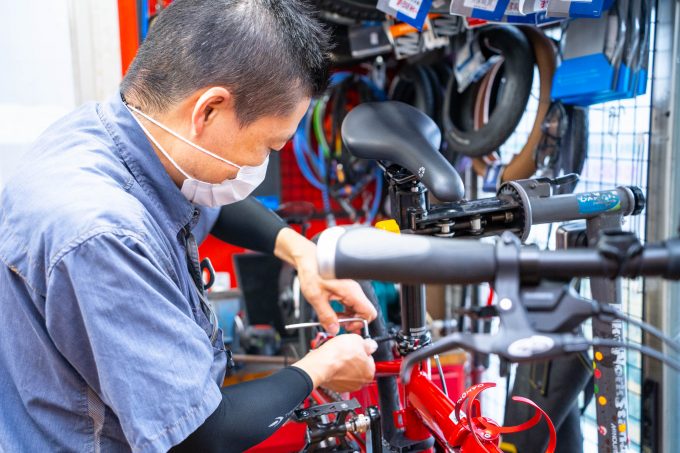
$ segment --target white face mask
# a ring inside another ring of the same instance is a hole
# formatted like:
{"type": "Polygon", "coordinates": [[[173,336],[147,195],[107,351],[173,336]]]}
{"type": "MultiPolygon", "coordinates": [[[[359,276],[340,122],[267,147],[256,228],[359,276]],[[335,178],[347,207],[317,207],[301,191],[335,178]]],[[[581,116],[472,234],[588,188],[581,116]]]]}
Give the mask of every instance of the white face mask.
{"type": "Polygon", "coordinates": [[[133,111],[185,143],[214,158],[239,169],[235,179],[228,179],[218,184],[214,184],[195,179],[182,169],[163,148],[131,111],[131,113],[141,128],[154,144],[179,172],[186,177],[181,188],[182,194],[193,203],[208,207],[214,207],[223,206],[243,200],[255,190],[265,179],[269,156],[261,165],[253,167],[249,166],[240,166],[207,150],[185,138],[133,106],[126,104],[129,110],[133,111]]]}

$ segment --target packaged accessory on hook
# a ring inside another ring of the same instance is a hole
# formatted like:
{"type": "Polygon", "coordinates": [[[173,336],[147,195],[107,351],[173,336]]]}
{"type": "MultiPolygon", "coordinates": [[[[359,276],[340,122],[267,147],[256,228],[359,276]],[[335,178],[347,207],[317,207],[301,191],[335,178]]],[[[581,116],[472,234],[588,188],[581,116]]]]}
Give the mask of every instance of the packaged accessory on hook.
{"type": "Polygon", "coordinates": [[[550,16],[547,12],[547,8],[548,0],[538,0],[534,1],[518,0],[510,0],[503,17],[498,22],[502,22],[521,25],[545,25],[562,21],[564,18],[550,16]]]}
{"type": "Polygon", "coordinates": [[[569,18],[600,18],[603,12],[611,6],[613,0],[570,1],[566,0],[453,0],[451,3],[450,14],[466,17],[470,26],[477,26],[486,21],[536,25],[542,25],[557,22],[569,18]]]}
{"type": "Polygon", "coordinates": [[[428,51],[447,46],[449,44],[451,33],[456,30],[449,28],[450,22],[436,28],[429,17],[427,17],[421,31],[407,23],[402,22],[386,21],[383,25],[386,31],[387,36],[394,49],[395,56],[397,60],[405,59],[428,51]],[[444,32],[441,36],[437,32],[444,32]]]}
{"type": "Polygon", "coordinates": [[[559,17],[553,17],[547,14],[547,0],[540,0],[528,2],[524,0],[453,0],[451,4],[450,14],[462,16],[468,18],[470,26],[480,25],[478,21],[500,22],[509,23],[533,25],[540,25],[557,22],[564,19],[559,17]]]}
{"type": "Polygon", "coordinates": [[[613,0],[593,0],[589,1],[575,0],[552,0],[548,2],[547,13],[548,15],[553,17],[574,18],[599,18],[605,10],[609,8],[613,0]]]}
{"type": "Polygon", "coordinates": [[[379,0],[376,7],[387,14],[422,31],[433,0],[379,0]]]}
{"type": "Polygon", "coordinates": [[[644,0],[618,0],[613,8],[601,18],[596,20],[575,20],[570,22],[566,30],[562,50],[563,60],[556,73],[552,96],[566,104],[585,106],[615,100],[631,98],[646,91],[649,45],[650,9],[644,0]]]}
{"type": "Polygon", "coordinates": [[[490,21],[500,21],[503,17],[510,1],[511,0],[453,0],[451,3],[450,14],[490,21]]]}
{"type": "Polygon", "coordinates": [[[361,59],[391,53],[393,48],[385,29],[382,25],[371,25],[362,24],[349,27],[348,35],[351,53],[353,58],[361,59]]]}

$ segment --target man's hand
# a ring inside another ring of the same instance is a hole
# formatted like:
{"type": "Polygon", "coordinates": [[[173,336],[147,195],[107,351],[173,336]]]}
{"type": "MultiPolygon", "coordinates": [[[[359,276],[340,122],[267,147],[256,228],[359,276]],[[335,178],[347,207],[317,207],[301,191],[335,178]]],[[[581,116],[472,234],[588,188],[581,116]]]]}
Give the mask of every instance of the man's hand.
{"type": "Polygon", "coordinates": [[[312,379],[314,387],[323,386],[337,392],[356,391],[373,380],[375,372],[375,364],[371,355],[378,347],[377,343],[370,339],[363,339],[355,334],[343,334],[329,340],[320,347],[311,351],[304,357],[293,365],[305,371],[312,379]]]}
{"type": "MultiPolygon", "coordinates": [[[[352,280],[328,280],[322,279],[318,272],[318,266],[316,256],[316,245],[290,228],[284,228],[277,237],[274,252],[276,256],[292,265],[297,269],[302,293],[315,310],[322,325],[326,331],[334,335],[338,333],[339,327],[337,315],[330,304],[330,300],[338,300],[345,308],[344,317],[359,317],[371,322],[377,315],[376,310],[363,292],[359,284],[352,280]]],[[[345,326],[350,330],[361,328],[361,324],[353,324],[345,326]]]]}

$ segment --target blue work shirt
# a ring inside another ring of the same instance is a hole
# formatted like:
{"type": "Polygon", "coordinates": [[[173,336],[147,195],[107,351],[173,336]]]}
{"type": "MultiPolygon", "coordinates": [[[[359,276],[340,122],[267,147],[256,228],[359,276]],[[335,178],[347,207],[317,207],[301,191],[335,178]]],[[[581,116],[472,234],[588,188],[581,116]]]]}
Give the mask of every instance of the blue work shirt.
{"type": "Polygon", "coordinates": [[[38,140],[2,193],[0,212],[0,451],[165,451],[194,432],[219,405],[226,361],[221,331],[215,331],[199,299],[197,287],[189,269],[186,246],[192,228],[208,230],[199,210],[186,199],[170,178],[141,129],[117,95],[105,103],[84,105],[49,128],[38,140]]]}

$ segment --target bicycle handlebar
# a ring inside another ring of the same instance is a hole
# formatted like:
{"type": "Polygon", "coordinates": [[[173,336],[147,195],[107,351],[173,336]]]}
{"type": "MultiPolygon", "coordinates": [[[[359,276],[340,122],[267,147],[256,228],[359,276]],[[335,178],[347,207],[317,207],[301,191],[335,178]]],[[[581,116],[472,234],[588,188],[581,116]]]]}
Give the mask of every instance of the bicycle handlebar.
{"type": "MultiPolygon", "coordinates": [[[[499,269],[497,246],[475,240],[449,239],[411,235],[399,235],[371,228],[352,228],[334,227],[322,233],[318,243],[317,255],[321,276],[327,278],[372,279],[417,284],[423,283],[444,284],[474,284],[493,281],[499,269]]],[[[582,249],[551,251],[542,251],[532,246],[521,246],[517,257],[522,280],[567,279],[578,277],[619,277],[658,276],[667,279],[680,279],[680,239],[675,239],[642,247],[627,234],[604,235],[597,249],[582,249]]]]}

